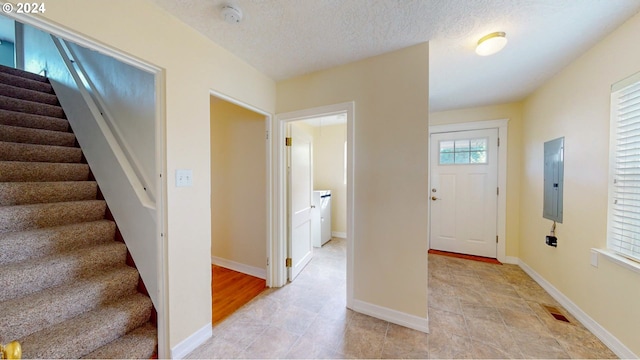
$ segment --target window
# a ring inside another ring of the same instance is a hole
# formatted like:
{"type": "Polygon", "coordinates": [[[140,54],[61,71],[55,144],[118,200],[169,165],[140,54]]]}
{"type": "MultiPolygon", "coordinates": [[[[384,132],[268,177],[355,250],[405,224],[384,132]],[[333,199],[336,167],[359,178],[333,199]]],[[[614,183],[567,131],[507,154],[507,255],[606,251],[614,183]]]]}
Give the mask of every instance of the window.
{"type": "Polygon", "coordinates": [[[640,72],[630,78],[624,80],[612,86],[611,105],[609,194],[607,245],[608,249],[640,262],[640,72]]]}
{"type": "Polygon", "coordinates": [[[440,165],[459,164],[487,164],[487,138],[478,138],[476,139],[468,139],[454,140],[440,141],[439,146],[439,161],[440,165]]]}

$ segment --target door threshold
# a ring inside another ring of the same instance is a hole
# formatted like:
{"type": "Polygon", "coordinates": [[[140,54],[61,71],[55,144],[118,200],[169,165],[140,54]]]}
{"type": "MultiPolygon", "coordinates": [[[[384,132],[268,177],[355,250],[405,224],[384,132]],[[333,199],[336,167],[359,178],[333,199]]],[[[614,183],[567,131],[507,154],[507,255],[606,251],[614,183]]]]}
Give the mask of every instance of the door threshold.
{"type": "Polygon", "coordinates": [[[446,256],[464,259],[483,262],[488,263],[502,265],[502,263],[494,258],[484,257],[472,255],[462,254],[431,249],[430,249],[429,248],[428,253],[430,254],[446,256]]]}

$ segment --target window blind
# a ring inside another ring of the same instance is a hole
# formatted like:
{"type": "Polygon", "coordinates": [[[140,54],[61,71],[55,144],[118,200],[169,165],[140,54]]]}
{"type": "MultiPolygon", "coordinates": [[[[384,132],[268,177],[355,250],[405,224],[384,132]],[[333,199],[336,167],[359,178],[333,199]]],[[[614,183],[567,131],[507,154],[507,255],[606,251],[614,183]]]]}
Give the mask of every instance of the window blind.
{"type": "Polygon", "coordinates": [[[640,73],[632,77],[621,82],[624,86],[617,84],[612,87],[611,108],[611,139],[608,228],[607,245],[610,250],[640,262],[640,73]]]}

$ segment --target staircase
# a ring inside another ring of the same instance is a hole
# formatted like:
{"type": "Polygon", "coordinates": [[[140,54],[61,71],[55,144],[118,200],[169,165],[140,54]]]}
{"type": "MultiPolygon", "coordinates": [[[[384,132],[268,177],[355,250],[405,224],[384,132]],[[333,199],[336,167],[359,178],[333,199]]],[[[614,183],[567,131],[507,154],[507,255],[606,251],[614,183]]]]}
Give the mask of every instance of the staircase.
{"type": "Polygon", "coordinates": [[[114,222],[105,218],[109,212],[89,169],[51,86],[45,77],[6,67],[0,65],[0,345],[17,339],[21,344],[24,358],[149,358],[156,356],[157,332],[152,320],[154,312],[150,298],[139,291],[142,287],[137,269],[127,265],[128,252],[125,243],[115,240],[118,233],[114,222]]]}

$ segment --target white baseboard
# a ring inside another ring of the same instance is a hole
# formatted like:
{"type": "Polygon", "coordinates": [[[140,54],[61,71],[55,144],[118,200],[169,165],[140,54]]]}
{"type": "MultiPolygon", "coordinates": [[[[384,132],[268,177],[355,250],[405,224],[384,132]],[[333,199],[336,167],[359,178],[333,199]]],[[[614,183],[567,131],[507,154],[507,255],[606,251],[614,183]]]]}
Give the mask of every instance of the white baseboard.
{"type": "Polygon", "coordinates": [[[519,265],[520,263],[520,262],[519,258],[511,256],[505,256],[503,260],[498,259],[503,263],[515,265],[519,265]]]}
{"type": "Polygon", "coordinates": [[[249,275],[263,279],[266,279],[266,269],[255,267],[219,257],[211,256],[211,264],[219,266],[229,269],[249,275]]]}
{"type": "Polygon", "coordinates": [[[354,299],[352,305],[353,305],[352,310],[383,320],[399,325],[416,330],[427,333],[429,332],[428,322],[428,318],[423,318],[376,305],[359,300],[354,299]]]}
{"type": "Polygon", "coordinates": [[[550,283],[520,259],[518,265],[542,287],[571,314],[615,353],[619,357],[623,359],[637,359],[639,356],[635,354],[613,335],[598,323],[550,283]]]}
{"type": "Polygon", "coordinates": [[[332,231],[331,235],[333,236],[331,237],[342,238],[346,238],[347,236],[346,232],[334,232],[332,231]]]}
{"type": "Polygon", "coordinates": [[[213,336],[212,329],[212,323],[209,323],[203,327],[181,342],[171,349],[171,359],[182,359],[213,336]]]}

